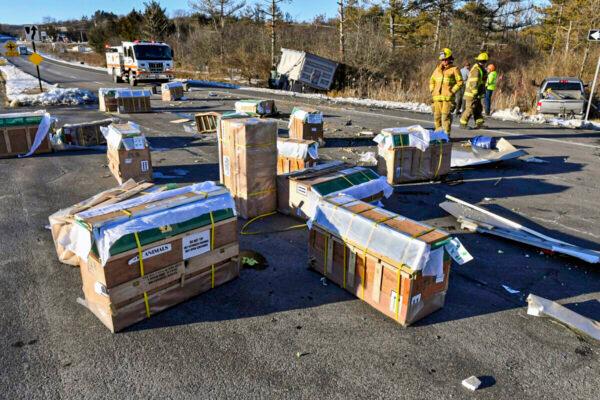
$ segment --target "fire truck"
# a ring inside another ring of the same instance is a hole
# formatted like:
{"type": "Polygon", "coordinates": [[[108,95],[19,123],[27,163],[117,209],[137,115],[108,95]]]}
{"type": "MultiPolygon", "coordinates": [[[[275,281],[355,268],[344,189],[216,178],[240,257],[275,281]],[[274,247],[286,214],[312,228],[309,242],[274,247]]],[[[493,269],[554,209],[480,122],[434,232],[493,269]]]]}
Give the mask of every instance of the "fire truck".
{"type": "Polygon", "coordinates": [[[107,73],[112,76],[115,83],[126,81],[132,86],[136,86],[140,82],[167,82],[174,78],[174,71],[173,50],[167,44],[158,42],[135,41],[131,42],[123,42],[118,46],[107,46],[106,51],[107,73]]]}

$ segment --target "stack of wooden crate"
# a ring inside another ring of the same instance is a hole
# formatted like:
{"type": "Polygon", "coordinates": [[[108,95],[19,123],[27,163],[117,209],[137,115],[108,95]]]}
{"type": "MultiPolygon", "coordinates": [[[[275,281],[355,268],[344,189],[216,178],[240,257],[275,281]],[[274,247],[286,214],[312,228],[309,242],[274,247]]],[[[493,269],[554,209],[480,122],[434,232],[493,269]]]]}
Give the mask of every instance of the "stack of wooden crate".
{"type": "Polygon", "coordinates": [[[219,142],[220,168],[220,174],[223,184],[230,190],[236,201],[237,211],[242,218],[253,218],[276,210],[277,206],[276,180],[277,162],[277,122],[273,120],[252,118],[235,118],[233,119],[222,119],[220,123],[219,142]]]}

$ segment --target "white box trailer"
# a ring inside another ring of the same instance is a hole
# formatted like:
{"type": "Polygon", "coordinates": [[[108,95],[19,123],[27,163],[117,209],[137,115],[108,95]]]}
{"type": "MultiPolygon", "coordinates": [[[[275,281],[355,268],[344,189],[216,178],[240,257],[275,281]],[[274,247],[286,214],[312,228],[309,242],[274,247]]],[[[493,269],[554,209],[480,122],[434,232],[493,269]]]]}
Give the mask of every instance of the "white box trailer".
{"type": "Polygon", "coordinates": [[[333,83],[335,73],[338,67],[338,63],[307,52],[281,48],[282,53],[280,61],[277,67],[277,72],[280,77],[288,80],[292,88],[299,83],[318,90],[329,90],[333,83]]]}

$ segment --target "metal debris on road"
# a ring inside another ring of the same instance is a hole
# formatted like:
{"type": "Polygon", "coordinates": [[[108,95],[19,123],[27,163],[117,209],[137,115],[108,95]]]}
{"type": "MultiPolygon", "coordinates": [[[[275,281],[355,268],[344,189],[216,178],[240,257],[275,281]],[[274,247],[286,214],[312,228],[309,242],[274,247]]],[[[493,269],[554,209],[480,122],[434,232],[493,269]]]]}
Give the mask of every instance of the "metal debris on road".
{"type": "Polygon", "coordinates": [[[555,302],[530,293],[527,298],[528,306],[527,314],[529,315],[541,317],[545,316],[556,320],[577,332],[584,334],[600,341],[600,322],[585,317],[555,302]]]}
{"type": "Polygon", "coordinates": [[[545,235],[508,219],[495,214],[485,209],[471,204],[449,195],[446,196],[447,201],[440,204],[440,207],[455,217],[461,224],[461,228],[475,232],[491,234],[507,239],[530,245],[552,253],[559,253],[571,256],[580,259],[589,263],[600,263],[600,252],[595,250],[588,249],[576,246],[545,235]]]}
{"type": "Polygon", "coordinates": [[[512,294],[516,294],[520,293],[520,291],[512,288],[506,285],[501,285],[508,293],[512,294]]]}

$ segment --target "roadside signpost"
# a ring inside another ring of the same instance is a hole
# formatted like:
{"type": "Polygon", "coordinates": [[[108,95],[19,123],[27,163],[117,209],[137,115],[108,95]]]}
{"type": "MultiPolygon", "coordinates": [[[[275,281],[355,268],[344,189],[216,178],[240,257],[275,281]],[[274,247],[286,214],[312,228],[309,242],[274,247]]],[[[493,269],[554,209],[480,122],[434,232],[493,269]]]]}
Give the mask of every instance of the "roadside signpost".
{"type": "Polygon", "coordinates": [[[39,85],[40,91],[43,92],[42,82],[41,79],[39,65],[44,59],[36,52],[35,40],[41,41],[41,33],[37,26],[32,25],[30,26],[25,26],[26,40],[31,40],[32,44],[33,54],[28,58],[32,63],[36,65],[37,74],[39,85]]]}
{"type": "MultiPolygon", "coordinates": [[[[600,56],[599,56],[592,85],[588,101],[587,108],[584,121],[587,122],[589,117],[590,110],[592,105],[593,97],[597,80],[598,75],[600,70],[600,56]]],[[[590,29],[588,33],[588,40],[594,42],[600,42],[600,29],[590,29]]]]}
{"type": "Polygon", "coordinates": [[[14,57],[19,55],[16,44],[12,41],[8,41],[4,46],[6,50],[5,55],[8,57],[14,57]]]}

